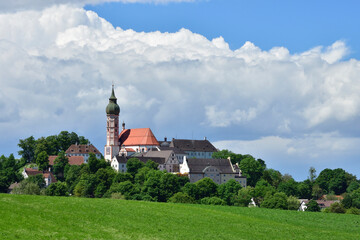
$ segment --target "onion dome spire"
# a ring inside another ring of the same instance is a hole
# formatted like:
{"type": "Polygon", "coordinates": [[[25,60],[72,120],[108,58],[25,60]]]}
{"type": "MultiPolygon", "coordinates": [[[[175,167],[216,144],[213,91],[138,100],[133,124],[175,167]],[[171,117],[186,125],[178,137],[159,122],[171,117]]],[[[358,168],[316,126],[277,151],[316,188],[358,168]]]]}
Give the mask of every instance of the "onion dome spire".
{"type": "Polygon", "coordinates": [[[120,108],[118,104],[117,103],[117,98],[115,96],[114,89],[114,85],[112,85],[112,93],[109,99],[109,102],[106,108],[106,113],[109,114],[115,115],[119,115],[120,111],[120,108]]]}

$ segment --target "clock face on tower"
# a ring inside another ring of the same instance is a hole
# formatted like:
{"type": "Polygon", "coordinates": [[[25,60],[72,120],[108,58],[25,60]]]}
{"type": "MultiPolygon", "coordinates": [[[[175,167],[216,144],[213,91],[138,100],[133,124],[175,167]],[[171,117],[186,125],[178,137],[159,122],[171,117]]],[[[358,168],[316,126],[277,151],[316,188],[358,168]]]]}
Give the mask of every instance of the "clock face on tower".
{"type": "Polygon", "coordinates": [[[110,147],[106,147],[106,155],[110,155],[110,147]]]}

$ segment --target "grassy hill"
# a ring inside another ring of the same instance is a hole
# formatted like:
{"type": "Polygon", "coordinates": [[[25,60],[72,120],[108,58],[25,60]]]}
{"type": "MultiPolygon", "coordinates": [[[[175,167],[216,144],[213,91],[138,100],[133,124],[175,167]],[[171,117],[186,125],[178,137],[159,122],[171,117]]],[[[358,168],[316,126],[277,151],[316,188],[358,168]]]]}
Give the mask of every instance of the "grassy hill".
{"type": "Polygon", "coordinates": [[[247,208],[220,206],[190,205],[118,200],[114,199],[97,199],[33,196],[0,194],[0,239],[151,239],[360,239],[360,216],[275,210],[255,208],[247,208]]]}

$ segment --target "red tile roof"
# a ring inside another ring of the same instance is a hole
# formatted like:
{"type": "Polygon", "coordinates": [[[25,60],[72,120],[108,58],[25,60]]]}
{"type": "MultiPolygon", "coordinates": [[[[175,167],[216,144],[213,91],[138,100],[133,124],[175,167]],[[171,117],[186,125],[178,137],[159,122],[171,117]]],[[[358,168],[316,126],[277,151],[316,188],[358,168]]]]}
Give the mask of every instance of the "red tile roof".
{"type": "MultiPolygon", "coordinates": [[[[70,165],[80,165],[84,163],[84,157],[82,156],[67,156],[70,165]]],[[[58,156],[49,156],[49,165],[52,166],[54,165],[54,162],[57,157],[58,156]]]]}
{"type": "Polygon", "coordinates": [[[48,178],[50,175],[51,181],[52,182],[56,182],[56,180],[54,176],[51,172],[47,171],[40,171],[35,169],[29,168],[25,168],[25,171],[28,176],[37,176],[35,175],[42,174],[43,176],[43,178],[48,178]]]}
{"type": "Polygon", "coordinates": [[[144,146],[148,145],[153,146],[159,146],[159,144],[156,138],[152,132],[150,128],[140,128],[136,129],[126,129],[121,132],[119,138],[120,144],[126,146],[144,146]]]}

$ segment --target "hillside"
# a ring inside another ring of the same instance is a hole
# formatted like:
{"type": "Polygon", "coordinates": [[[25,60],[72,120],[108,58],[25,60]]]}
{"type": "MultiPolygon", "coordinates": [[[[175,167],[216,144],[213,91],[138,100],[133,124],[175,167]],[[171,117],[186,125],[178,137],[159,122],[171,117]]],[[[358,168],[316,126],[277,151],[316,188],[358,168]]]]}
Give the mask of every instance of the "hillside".
{"type": "Polygon", "coordinates": [[[0,194],[0,239],[90,239],[359,239],[360,233],[360,216],[352,215],[331,214],[277,210],[254,208],[176,204],[119,200],[113,199],[95,199],[16,195],[0,194]]]}

